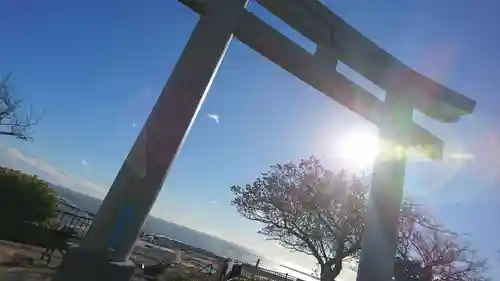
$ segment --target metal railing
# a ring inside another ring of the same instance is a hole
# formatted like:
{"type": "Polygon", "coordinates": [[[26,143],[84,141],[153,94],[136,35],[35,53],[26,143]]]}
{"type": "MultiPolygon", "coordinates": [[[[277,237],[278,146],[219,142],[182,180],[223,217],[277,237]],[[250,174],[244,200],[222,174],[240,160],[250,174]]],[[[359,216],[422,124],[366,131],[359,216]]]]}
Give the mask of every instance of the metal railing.
{"type": "Polygon", "coordinates": [[[249,279],[259,281],[303,281],[298,278],[285,273],[283,273],[260,267],[256,267],[253,265],[248,265],[242,265],[241,275],[239,276],[249,279]]]}
{"type": "Polygon", "coordinates": [[[92,214],[86,213],[89,215],[82,215],[76,214],[72,212],[65,211],[58,209],[55,213],[54,217],[52,219],[52,223],[57,227],[70,227],[74,229],[76,235],[80,237],[84,237],[89,229],[93,219],[92,214]]]}

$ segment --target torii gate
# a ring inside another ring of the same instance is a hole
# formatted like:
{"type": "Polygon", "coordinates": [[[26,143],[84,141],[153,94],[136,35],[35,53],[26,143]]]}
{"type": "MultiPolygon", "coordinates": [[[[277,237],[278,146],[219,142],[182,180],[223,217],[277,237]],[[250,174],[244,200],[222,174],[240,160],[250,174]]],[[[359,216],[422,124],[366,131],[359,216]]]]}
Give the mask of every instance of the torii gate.
{"type": "MultiPolygon", "coordinates": [[[[461,115],[471,114],[475,106],[474,101],[419,74],[383,50],[346,23],[317,0],[257,0],[257,2],[317,44],[316,52],[311,54],[247,10],[248,0],[179,0],[185,5],[202,15],[160,96],[109,191],[81,247],[69,253],[62,265],[55,280],[129,280],[134,268],[128,260],[132,248],[163,184],[165,178],[193,122],[233,36],[292,74],[379,127],[382,138],[404,147],[415,147],[433,159],[441,159],[444,142],[412,121],[412,110],[416,109],[434,119],[444,123],[456,122],[461,115]],[[358,72],[386,91],[385,101],[380,100],[335,70],[335,65],[339,60],[358,72]]],[[[396,240],[397,219],[402,198],[406,160],[404,155],[398,158],[378,158],[375,166],[360,263],[357,281],[392,281],[396,240]]]]}

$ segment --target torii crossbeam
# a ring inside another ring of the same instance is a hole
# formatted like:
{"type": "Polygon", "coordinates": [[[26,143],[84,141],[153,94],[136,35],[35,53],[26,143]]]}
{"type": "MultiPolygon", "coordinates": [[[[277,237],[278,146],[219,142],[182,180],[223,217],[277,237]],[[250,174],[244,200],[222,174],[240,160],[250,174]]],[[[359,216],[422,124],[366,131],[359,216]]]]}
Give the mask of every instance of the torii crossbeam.
{"type": "MultiPolygon", "coordinates": [[[[257,0],[257,2],[306,37],[317,44],[316,53],[313,55],[247,10],[243,13],[233,34],[245,44],[292,74],[379,127],[382,137],[402,146],[416,148],[433,159],[440,159],[443,152],[443,141],[412,121],[413,110],[417,109],[433,119],[445,123],[455,122],[463,115],[472,113],[475,106],[474,101],[418,73],[382,49],[345,22],[318,0],[257,0]],[[386,98],[383,102],[334,70],[337,62],[341,61],[386,91],[386,98]]],[[[392,280],[393,260],[396,244],[396,228],[402,196],[406,159],[383,159],[379,158],[375,167],[370,203],[363,242],[363,249],[358,271],[358,280],[392,280]]],[[[180,0],[187,6],[202,15],[208,10],[211,0],[180,0]]]]}
{"type": "MultiPolygon", "coordinates": [[[[455,122],[463,115],[472,113],[475,106],[474,101],[419,74],[383,50],[346,23],[317,0],[257,0],[257,2],[318,45],[316,52],[311,54],[246,9],[249,0],[180,0],[185,5],[202,15],[160,96],[110,189],[81,247],[69,253],[62,265],[55,280],[127,280],[134,270],[127,261],[129,254],[163,184],[164,180],[201,105],[233,35],[268,59],[380,128],[381,137],[404,147],[414,147],[433,159],[441,159],[443,151],[443,141],[412,121],[414,108],[443,123],[455,122]],[[341,61],[387,91],[385,101],[380,100],[335,70],[336,61],[341,61]]],[[[358,281],[392,281],[396,236],[397,218],[401,204],[406,160],[404,156],[396,158],[378,158],[375,167],[363,241],[362,253],[358,271],[358,281]]]]}

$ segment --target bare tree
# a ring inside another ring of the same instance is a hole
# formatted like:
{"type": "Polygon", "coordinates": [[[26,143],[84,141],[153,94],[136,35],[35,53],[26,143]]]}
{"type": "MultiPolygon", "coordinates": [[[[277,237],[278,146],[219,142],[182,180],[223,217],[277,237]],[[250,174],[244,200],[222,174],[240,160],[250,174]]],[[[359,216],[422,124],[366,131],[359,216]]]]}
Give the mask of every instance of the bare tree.
{"type": "Polygon", "coordinates": [[[361,247],[361,234],[363,230],[363,225],[362,215],[366,208],[366,195],[367,187],[358,177],[347,177],[345,173],[333,173],[325,169],[316,156],[309,159],[303,160],[298,164],[274,165],[269,172],[265,173],[251,184],[244,186],[232,186],[231,190],[234,196],[232,203],[243,217],[265,224],[259,233],[271,240],[277,240],[284,247],[297,252],[301,252],[314,257],[319,265],[321,281],[331,281],[342,271],[344,259],[355,256],[361,247]]]}
{"type": "MultiPolygon", "coordinates": [[[[258,232],[271,240],[276,240],[284,247],[296,252],[304,253],[315,258],[317,262],[321,281],[332,281],[338,276],[343,268],[343,261],[349,259],[355,265],[361,246],[362,232],[364,228],[363,216],[366,210],[368,187],[359,177],[347,177],[345,172],[334,173],[324,168],[315,156],[296,164],[275,165],[252,183],[244,186],[231,186],[233,197],[232,203],[243,217],[263,224],[263,228],[258,232]]],[[[485,261],[476,259],[470,247],[462,243],[456,233],[447,230],[435,221],[432,216],[425,212],[425,208],[406,199],[402,205],[399,220],[397,251],[395,259],[395,275],[396,280],[433,281],[486,281],[484,273],[486,266],[485,261]]]]}
{"type": "Polygon", "coordinates": [[[41,115],[38,118],[34,119],[31,110],[31,106],[29,113],[20,118],[20,109],[22,104],[22,100],[14,97],[9,81],[11,74],[9,74],[0,80],[0,135],[8,136],[12,136],[25,141],[33,140],[33,135],[32,128],[39,122],[41,115]]]}
{"type": "Polygon", "coordinates": [[[395,281],[433,281],[432,273],[426,270],[423,267],[421,262],[417,260],[409,260],[403,259],[396,257],[394,264],[394,277],[395,281]]]}
{"type": "MultiPolygon", "coordinates": [[[[397,259],[405,261],[412,261],[420,264],[419,275],[421,279],[414,280],[424,280],[422,276],[425,276],[425,280],[442,281],[484,281],[489,279],[486,276],[487,265],[486,260],[477,258],[475,252],[467,242],[458,234],[447,230],[438,224],[434,222],[431,216],[423,214],[422,208],[415,208],[414,205],[403,210],[403,214],[400,218],[400,225],[398,233],[397,259]]],[[[411,272],[407,268],[405,272],[411,272]]]]}

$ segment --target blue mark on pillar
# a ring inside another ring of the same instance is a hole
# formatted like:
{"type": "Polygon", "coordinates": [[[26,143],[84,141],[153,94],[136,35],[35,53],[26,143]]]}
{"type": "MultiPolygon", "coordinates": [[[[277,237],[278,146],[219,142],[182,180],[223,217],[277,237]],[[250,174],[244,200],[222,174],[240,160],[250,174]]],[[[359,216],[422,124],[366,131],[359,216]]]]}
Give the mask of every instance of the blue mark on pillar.
{"type": "Polygon", "coordinates": [[[133,210],[132,206],[124,206],[118,215],[115,224],[115,226],[108,241],[108,249],[113,250],[115,250],[119,244],[120,240],[121,237],[126,225],[127,221],[129,221],[133,214],[133,210]]]}

